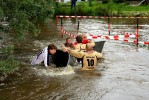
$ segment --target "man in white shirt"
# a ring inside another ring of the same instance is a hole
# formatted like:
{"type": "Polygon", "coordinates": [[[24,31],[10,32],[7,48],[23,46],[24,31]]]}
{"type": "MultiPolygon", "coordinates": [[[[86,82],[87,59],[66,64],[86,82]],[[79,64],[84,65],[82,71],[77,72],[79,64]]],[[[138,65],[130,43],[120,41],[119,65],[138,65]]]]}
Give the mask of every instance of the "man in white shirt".
{"type": "Polygon", "coordinates": [[[37,54],[32,60],[31,64],[34,65],[39,64],[43,62],[44,62],[44,66],[46,67],[50,66],[49,65],[52,61],[51,57],[52,59],[52,54],[53,56],[56,52],[57,48],[54,44],[50,44],[50,45],[47,46],[49,47],[46,47],[37,54]]]}

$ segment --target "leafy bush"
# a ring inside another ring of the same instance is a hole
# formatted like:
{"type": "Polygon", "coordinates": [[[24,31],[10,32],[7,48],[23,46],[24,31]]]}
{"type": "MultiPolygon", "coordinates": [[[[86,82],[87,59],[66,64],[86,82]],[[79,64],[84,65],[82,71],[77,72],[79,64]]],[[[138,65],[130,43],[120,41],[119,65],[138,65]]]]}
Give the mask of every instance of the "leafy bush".
{"type": "Polygon", "coordinates": [[[95,15],[101,15],[99,16],[103,15],[107,15],[108,14],[107,7],[104,5],[101,4],[96,7],[95,8],[95,15]]]}
{"type": "Polygon", "coordinates": [[[3,54],[4,54],[8,57],[7,58],[13,54],[14,50],[14,46],[11,44],[9,44],[5,47],[0,49],[0,53],[3,54]]]}
{"type": "MultiPolygon", "coordinates": [[[[0,4],[0,20],[8,24],[7,27],[4,25],[0,24],[0,35],[1,33],[5,34],[7,33],[9,37],[11,34],[11,39],[13,40],[25,40],[26,36],[27,38],[30,36],[37,36],[40,31],[39,22],[45,22],[47,18],[50,18],[54,13],[54,5],[53,0],[2,0],[0,4]]],[[[7,46],[4,48],[0,47],[0,75],[13,72],[19,68],[19,62],[14,59],[13,54],[14,49],[13,45],[6,45],[8,44],[4,45],[7,46]]],[[[4,38],[0,36],[0,40],[4,38]]],[[[16,43],[20,43],[20,41],[19,42],[16,43]]],[[[1,47],[1,43],[0,45],[1,47]]]]}
{"type": "Polygon", "coordinates": [[[7,18],[6,20],[9,24],[9,31],[12,33],[14,33],[14,37],[20,40],[25,39],[24,37],[26,34],[27,33],[33,33],[30,35],[37,35],[37,33],[39,33],[38,21],[43,21],[43,22],[53,14],[53,10],[54,10],[53,4],[51,0],[3,0],[0,4],[0,13],[2,13],[4,15],[3,18],[7,18]]]}
{"type": "Polygon", "coordinates": [[[113,1],[115,3],[122,3],[126,1],[127,0],[103,0],[101,1],[105,4],[109,2],[109,1],[113,1]]]}
{"type": "Polygon", "coordinates": [[[79,3],[76,9],[77,16],[78,15],[83,15],[87,12],[85,10],[87,6],[85,3],[81,3],[80,5],[79,3]]]}
{"type": "MultiPolygon", "coordinates": [[[[70,11],[71,8],[67,6],[62,6],[64,5],[62,4],[67,5],[63,3],[60,3],[60,7],[56,10],[60,11],[56,14],[59,15],[63,15],[65,14],[70,15],[80,15],[80,16],[84,15],[89,16],[93,15],[98,16],[109,16],[107,15],[112,16],[129,16],[136,15],[131,13],[134,13],[137,11],[141,12],[142,15],[142,11],[149,12],[149,7],[148,5],[144,6],[130,6],[125,3],[127,2],[123,3],[119,3],[122,2],[126,1],[125,0],[119,1],[121,0],[115,0],[113,3],[112,0],[106,0],[108,1],[104,0],[108,3],[103,4],[95,0],[96,1],[92,1],[92,6],[90,7],[88,3],[89,2],[77,2],[77,5],[75,10],[70,11]],[[129,11],[130,13],[129,13],[125,11],[129,11]],[[62,13],[64,12],[64,14],[62,13]],[[118,3],[115,3],[116,2],[118,3]]],[[[69,3],[66,4],[69,5],[70,5],[70,1],[69,3]]],[[[143,14],[146,15],[148,14],[143,14]]]]}
{"type": "Polygon", "coordinates": [[[3,48],[0,49],[0,52],[1,56],[0,56],[2,60],[0,62],[0,74],[8,74],[13,72],[18,69],[19,69],[19,62],[14,59],[13,54],[14,50],[14,46],[11,44],[10,43],[7,47],[3,48]]]}
{"type": "Polygon", "coordinates": [[[7,59],[0,61],[0,74],[8,74],[12,73],[17,70],[19,69],[19,62],[15,60],[12,56],[9,56],[7,59]]]}

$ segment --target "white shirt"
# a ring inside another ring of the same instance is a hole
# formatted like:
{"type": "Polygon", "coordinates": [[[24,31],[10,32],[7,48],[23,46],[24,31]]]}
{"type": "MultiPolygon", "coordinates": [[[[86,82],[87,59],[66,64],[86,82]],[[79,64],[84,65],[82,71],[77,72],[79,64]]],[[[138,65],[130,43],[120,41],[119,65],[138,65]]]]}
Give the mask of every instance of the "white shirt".
{"type": "Polygon", "coordinates": [[[39,55],[34,56],[31,63],[32,65],[39,64],[43,61],[44,61],[44,66],[47,67],[48,67],[47,60],[48,62],[47,56],[48,58],[48,47],[46,47],[37,54],[39,55]]]}

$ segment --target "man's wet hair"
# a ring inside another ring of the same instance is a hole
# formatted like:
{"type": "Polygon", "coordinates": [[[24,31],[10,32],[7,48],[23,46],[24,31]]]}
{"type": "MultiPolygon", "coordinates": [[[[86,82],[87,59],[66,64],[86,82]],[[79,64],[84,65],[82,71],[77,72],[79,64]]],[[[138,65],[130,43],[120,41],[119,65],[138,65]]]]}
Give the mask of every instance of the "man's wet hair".
{"type": "Polygon", "coordinates": [[[87,43],[86,45],[86,49],[92,50],[94,46],[90,43],[87,43]]]}
{"type": "Polygon", "coordinates": [[[72,39],[69,37],[65,39],[67,40],[66,41],[69,39],[72,39]]]}
{"type": "Polygon", "coordinates": [[[48,50],[58,49],[57,48],[57,46],[53,44],[49,44],[48,46],[48,50]]]}
{"type": "Polygon", "coordinates": [[[76,40],[78,43],[82,43],[83,38],[81,37],[83,36],[78,36],[77,35],[76,40]]]}

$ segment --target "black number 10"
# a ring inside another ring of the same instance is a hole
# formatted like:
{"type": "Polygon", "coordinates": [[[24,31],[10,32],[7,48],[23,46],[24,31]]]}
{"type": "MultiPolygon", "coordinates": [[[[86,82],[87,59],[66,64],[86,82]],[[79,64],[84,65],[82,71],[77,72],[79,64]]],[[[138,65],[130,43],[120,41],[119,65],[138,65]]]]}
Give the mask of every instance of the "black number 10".
{"type": "Polygon", "coordinates": [[[87,59],[88,63],[88,66],[93,66],[94,64],[94,60],[92,59],[87,59]]]}

